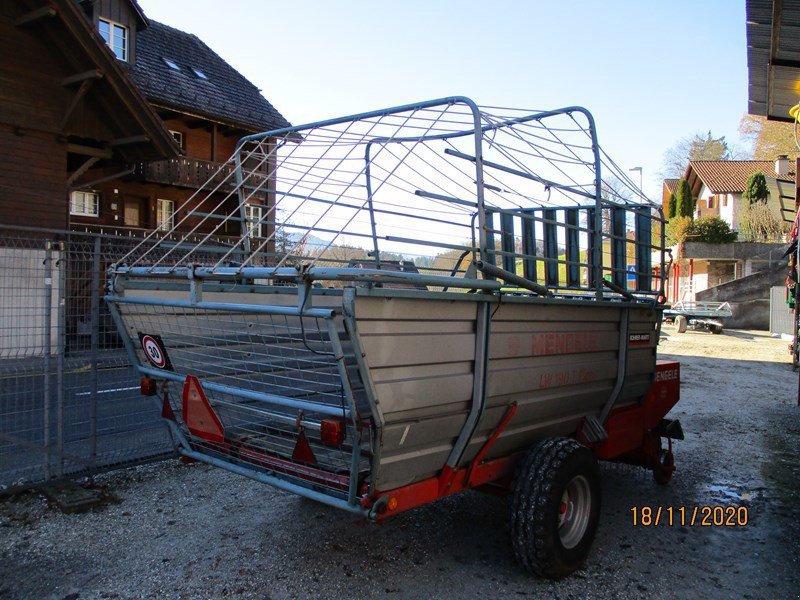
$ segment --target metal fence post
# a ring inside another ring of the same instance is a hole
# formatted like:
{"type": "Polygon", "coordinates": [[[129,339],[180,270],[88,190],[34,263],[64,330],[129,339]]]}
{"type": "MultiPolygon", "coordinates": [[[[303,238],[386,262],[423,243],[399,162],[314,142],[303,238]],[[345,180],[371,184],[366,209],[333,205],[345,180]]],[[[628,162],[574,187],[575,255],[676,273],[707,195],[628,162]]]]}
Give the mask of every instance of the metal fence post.
{"type": "Polygon", "coordinates": [[[66,306],[66,246],[62,241],[59,245],[59,258],[57,262],[58,270],[58,299],[57,356],[57,452],[58,457],[57,470],[57,478],[62,478],[64,474],[64,363],[66,328],[65,310],[66,306]]]}
{"type": "Polygon", "coordinates": [[[90,404],[90,441],[89,474],[93,475],[96,465],[97,443],[97,415],[98,393],[98,374],[100,327],[99,311],[100,307],[100,278],[101,256],[101,239],[98,235],[94,241],[92,269],[92,285],[90,311],[91,341],[90,355],[91,373],[90,404]]]}
{"type": "Polygon", "coordinates": [[[51,431],[50,416],[51,351],[52,303],[52,294],[53,286],[52,277],[53,273],[52,262],[52,242],[48,239],[45,244],[44,273],[44,309],[43,356],[43,435],[45,480],[51,479],[50,435],[51,431]]]}

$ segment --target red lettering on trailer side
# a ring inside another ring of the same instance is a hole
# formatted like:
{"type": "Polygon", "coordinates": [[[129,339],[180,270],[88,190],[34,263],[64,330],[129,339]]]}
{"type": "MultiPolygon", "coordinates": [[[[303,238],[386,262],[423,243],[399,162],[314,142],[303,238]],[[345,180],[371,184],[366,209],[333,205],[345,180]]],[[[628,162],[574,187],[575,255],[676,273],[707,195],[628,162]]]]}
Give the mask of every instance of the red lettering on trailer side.
{"type": "Polygon", "coordinates": [[[674,369],[662,370],[657,370],[655,374],[655,381],[658,382],[675,380],[679,379],[679,369],[675,368],[674,369]]]}
{"type": "Polygon", "coordinates": [[[531,343],[531,356],[548,356],[566,354],[589,352],[596,352],[599,348],[599,341],[600,337],[599,333],[577,332],[558,333],[556,332],[532,334],[531,343]]]}
{"type": "Polygon", "coordinates": [[[579,368],[580,369],[564,370],[553,372],[548,372],[540,374],[540,379],[539,388],[546,388],[592,382],[596,380],[597,376],[595,372],[589,369],[579,368]]]}

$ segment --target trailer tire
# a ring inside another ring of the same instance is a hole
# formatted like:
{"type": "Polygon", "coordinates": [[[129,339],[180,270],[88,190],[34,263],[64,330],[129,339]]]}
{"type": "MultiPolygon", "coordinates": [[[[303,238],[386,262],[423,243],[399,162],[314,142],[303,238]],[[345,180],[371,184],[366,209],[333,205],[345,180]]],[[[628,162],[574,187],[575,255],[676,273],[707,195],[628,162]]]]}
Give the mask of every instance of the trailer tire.
{"type": "Polygon", "coordinates": [[[521,565],[531,573],[553,579],[561,578],[579,568],[587,557],[595,536],[599,518],[601,498],[600,471],[593,453],[572,438],[549,438],[535,445],[523,460],[514,483],[510,509],[510,528],[513,552],[521,565]]]}
{"type": "Polygon", "coordinates": [[[723,330],[723,326],[721,325],[717,325],[711,324],[713,325],[709,325],[709,329],[712,334],[721,334],[723,330]]]}
{"type": "Polygon", "coordinates": [[[674,322],[677,329],[678,333],[686,333],[688,325],[686,317],[682,315],[675,316],[674,322]]]}

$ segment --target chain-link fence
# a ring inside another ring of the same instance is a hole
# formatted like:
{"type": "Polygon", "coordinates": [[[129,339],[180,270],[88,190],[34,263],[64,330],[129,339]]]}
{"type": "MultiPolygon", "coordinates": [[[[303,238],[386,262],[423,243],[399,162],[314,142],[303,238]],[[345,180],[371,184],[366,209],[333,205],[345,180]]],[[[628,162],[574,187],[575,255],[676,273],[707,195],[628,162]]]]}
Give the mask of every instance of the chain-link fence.
{"type": "Polygon", "coordinates": [[[95,234],[18,229],[0,226],[0,488],[8,487],[145,459],[169,452],[171,448],[157,409],[151,399],[140,396],[137,377],[130,365],[102,298],[109,264],[132,249],[141,239],[95,234]]]}

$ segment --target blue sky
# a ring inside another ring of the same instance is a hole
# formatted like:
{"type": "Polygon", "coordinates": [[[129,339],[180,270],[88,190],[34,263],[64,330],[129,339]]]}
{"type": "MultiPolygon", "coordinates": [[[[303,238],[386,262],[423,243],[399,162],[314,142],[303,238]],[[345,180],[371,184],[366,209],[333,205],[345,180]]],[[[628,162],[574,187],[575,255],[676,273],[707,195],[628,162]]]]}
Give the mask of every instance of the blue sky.
{"type": "Polygon", "coordinates": [[[293,125],[448,95],[467,95],[481,105],[546,109],[577,104],[587,107],[595,115],[601,145],[623,167],[643,166],[645,194],[660,201],[661,180],[658,176],[664,151],[682,137],[709,130],[739,144],[738,123],[747,108],[747,80],[744,0],[688,1],[516,1],[340,1],[207,0],[139,0],[147,17],[195,34],[254,83],[293,125]]]}

